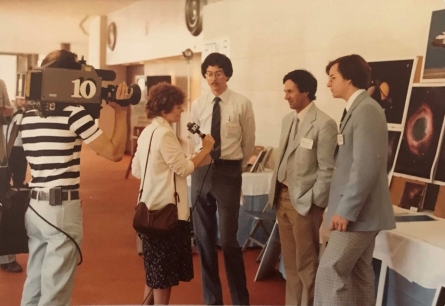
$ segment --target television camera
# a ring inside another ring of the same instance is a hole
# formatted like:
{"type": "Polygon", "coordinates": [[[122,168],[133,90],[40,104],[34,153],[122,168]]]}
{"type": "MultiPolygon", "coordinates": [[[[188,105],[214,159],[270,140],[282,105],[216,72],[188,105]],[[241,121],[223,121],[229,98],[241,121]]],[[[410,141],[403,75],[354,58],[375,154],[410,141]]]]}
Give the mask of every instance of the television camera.
{"type": "Polygon", "coordinates": [[[26,73],[25,86],[25,97],[28,109],[36,109],[41,117],[45,117],[59,114],[67,105],[82,105],[89,114],[95,119],[99,118],[102,100],[108,103],[111,101],[115,102],[122,106],[125,106],[138,104],[141,98],[141,89],[137,84],[133,84],[128,87],[129,94],[133,88],[133,93],[129,99],[123,100],[117,100],[116,95],[117,85],[111,85],[102,88],[102,81],[113,81],[116,77],[115,71],[109,70],[95,69],[92,65],[87,65],[83,58],[79,62],[79,69],[52,68],[50,64],[31,70],[26,73]]]}

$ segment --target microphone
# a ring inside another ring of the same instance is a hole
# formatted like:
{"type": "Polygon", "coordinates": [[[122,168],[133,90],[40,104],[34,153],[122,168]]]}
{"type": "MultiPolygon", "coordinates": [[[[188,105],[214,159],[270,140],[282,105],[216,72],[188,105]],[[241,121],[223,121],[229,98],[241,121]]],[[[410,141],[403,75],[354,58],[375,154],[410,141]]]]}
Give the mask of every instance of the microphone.
{"type": "Polygon", "coordinates": [[[206,137],[205,136],[200,130],[200,126],[197,124],[193,122],[194,123],[190,122],[187,125],[187,130],[193,134],[197,134],[202,138],[206,137]]]}

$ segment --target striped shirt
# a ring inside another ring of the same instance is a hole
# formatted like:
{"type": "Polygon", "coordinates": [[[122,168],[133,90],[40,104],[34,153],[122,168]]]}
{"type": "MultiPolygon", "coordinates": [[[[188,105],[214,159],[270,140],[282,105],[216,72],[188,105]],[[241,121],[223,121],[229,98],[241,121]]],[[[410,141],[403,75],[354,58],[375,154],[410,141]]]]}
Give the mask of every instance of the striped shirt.
{"type": "Polygon", "coordinates": [[[28,185],[33,188],[43,188],[62,187],[62,189],[78,189],[80,185],[80,155],[82,140],[87,144],[96,139],[102,132],[97,125],[94,120],[82,106],[67,106],[60,115],[43,118],[36,114],[35,110],[27,111],[24,115],[21,125],[21,130],[23,145],[27,160],[30,165],[32,179],[28,185]]]}

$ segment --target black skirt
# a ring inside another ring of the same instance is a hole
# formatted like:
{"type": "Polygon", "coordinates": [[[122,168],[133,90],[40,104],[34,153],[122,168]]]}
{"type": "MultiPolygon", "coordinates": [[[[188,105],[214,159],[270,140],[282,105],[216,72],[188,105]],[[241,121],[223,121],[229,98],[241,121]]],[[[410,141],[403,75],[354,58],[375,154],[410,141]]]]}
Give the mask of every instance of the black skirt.
{"type": "Polygon", "coordinates": [[[144,263],[146,274],[146,284],[150,287],[156,289],[163,289],[178,285],[180,281],[189,281],[194,278],[191,244],[191,226],[190,222],[179,220],[172,232],[166,235],[149,235],[151,236],[142,235],[142,246],[144,263]]]}

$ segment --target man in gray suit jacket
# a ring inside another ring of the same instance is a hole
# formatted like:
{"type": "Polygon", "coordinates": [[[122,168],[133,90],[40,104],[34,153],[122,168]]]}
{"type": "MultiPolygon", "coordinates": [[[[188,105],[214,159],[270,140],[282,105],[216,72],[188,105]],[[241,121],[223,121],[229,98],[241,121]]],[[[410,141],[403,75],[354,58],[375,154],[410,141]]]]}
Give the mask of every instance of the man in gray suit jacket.
{"type": "Polygon", "coordinates": [[[372,261],[376,235],[381,230],[395,229],[395,221],[389,193],[387,171],[386,172],[387,158],[388,132],[384,111],[376,101],[372,99],[366,91],[370,82],[370,68],[364,59],[358,55],[349,55],[337,59],[329,63],[326,69],[329,79],[327,86],[331,89],[333,97],[347,101],[345,112],[340,124],[340,132],[337,137],[338,148],[335,157],[335,168],[330,189],[326,223],[332,232],[326,249],[321,260],[316,278],[315,293],[315,305],[320,306],[336,305],[340,306],[359,306],[375,305],[374,275],[372,261]]]}
{"type": "Polygon", "coordinates": [[[304,70],[296,70],[287,74],[283,79],[285,95],[290,107],[294,111],[285,116],[282,122],[282,129],[279,147],[278,159],[272,179],[269,202],[276,210],[283,258],[286,275],[286,305],[313,305],[315,277],[318,264],[319,250],[319,229],[322,222],[323,212],[328,202],[329,188],[334,165],[333,156],[336,145],[337,126],[334,120],[316,107],[314,103],[317,86],[317,81],[310,73],[304,70]]]}

